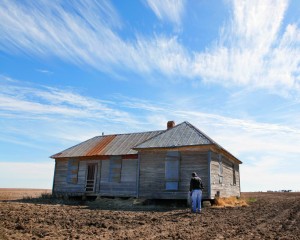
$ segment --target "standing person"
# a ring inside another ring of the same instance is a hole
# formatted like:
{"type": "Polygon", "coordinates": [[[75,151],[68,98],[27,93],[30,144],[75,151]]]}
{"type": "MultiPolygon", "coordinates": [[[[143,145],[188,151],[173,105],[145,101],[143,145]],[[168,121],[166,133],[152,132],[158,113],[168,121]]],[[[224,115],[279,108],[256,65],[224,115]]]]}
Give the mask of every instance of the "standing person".
{"type": "Polygon", "coordinates": [[[197,213],[201,213],[201,208],[202,190],[204,189],[202,181],[200,177],[199,178],[195,172],[194,173],[193,171],[192,176],[190,183],[190,192],[192,199],[192,212],[194,213],[199,212],[197,213]]]}

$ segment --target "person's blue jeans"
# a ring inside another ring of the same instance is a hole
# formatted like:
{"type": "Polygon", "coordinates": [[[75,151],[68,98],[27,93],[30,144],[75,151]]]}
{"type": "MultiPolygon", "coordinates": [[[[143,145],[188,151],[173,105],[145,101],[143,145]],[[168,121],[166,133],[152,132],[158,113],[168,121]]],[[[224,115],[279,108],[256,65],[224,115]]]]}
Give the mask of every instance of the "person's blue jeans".
{"type": "Polygon", "coordinates": [[[193,190],[192,193],[192,210],[193,212],[197,212],[198,209],[198,212],[201,212],[201,205],[202,191],[200,190],[193,190]]]}

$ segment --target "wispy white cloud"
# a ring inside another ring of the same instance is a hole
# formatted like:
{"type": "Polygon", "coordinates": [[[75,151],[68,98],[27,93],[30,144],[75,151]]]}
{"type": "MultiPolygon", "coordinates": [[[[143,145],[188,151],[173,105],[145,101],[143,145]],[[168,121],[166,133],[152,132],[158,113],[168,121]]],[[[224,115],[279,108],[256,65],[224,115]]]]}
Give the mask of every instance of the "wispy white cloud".
{"type": "Polygon", "coordinates": [[[5,141],[7,135],[7,140],[17,142],[14,136],[18,136],[23,139],[30,139],[37,142],[41,139],[45,141],[56,139],[63,141],[70,141],[77,142],[99,134],[104,130],[108,129],[112,132],[121,132],[125,130],[124,126],[119,125],[120,122],[126,123],[127,128],[132,127],[138,128],[139,122],[127,112],[117,108],[115,102],[113,102],[86,97],[69,89],[63,89],[51,88],[40,85],[33,85],[15,80],[11,81],[3,81],[0,77],[0,114],[2,121],[0,128],[1,141],[5,141]],[[109,123],[106,119],[110,119],[109,123]]]}
{"type": "Polygon", "coordinates": [[[300,60],[299,55],[300,51],[299,44],[299,36],[300,32],[296,25],[290,24],[283,30],[283,35],[280,34],[285,13],[287,6],[287,1],[278,1],[239,1],[234,1],[233,8],[233,17],[231,22],[223,28],[221,38],[214,48],[205,53],[200,53],[196,55],[195,62],[195,69],[198,74],[202,76],[205,80],[210,82],[214,81],[219,83],[244,85],[274,89],[280,87],[286,90],[299,89],[299,66],[300,60]]]}
{"type": "MultiPolygon", "coordinates": [[[[219,38],[209,47],[202,51],[193,51],[187,48],[174,36],[153,35],[149,38],[137,33],[135,38],[126,41],[116,32],[123,26],[117,12],[109,2],[99,4],[92,1],[76,1],[71,4],[57,1],[23,2],[2,0],[0,7],[0,28],[2,35],[0,39],[0,50],[10,53],[19,52],[40,56],[54,56],[79,65],[88,65],[111,74],[116,74],[120,71],[128,70],[151,77],[160,74],[170,80],[174,79],[183,78],[230,86],[235,85],[256,88],[265,88],[286,96],[300,91],[300,46],[300,31],[297,24],[291,23],[285,26],[283,20],[289,1],[282,0],[270,1],[232,1],[232,17],[224,25],[220,32],[219,38]]],[[[148,4],[159,17],[176,22],[180,21],[184,7],[185,1],[149,1],[148,4]]]]}
{"type": "MultiPolygon", "coordinates": [[[[182,121],[189,120],[201,129],[209,132],[209,135],[216,136],[216,140],[225,143],[236,152],[240,152],[263,148],[271,150],[281,149],[285,151],[295,151],[290,147],[294,144],[281,145],[281,139],[286,138],[295,143],[299,141],[300,129],[295,125],[288,126],[283,124],[275,123],[265,123],[247,119],[234,118],[215,114],[207,113],[196,109],[192,110],[189,106],[189,102],[185,103],[176,103],[171,104],[161,101],[160,103],[134,98],[116,95],[110,99],[98,99],[87,97],[69,89],[59,89],[47,87],[40,85],[31,85],[13,79],[9,82],[0,80],[1,81],[0,94],[0,113],[2,118],[20,120],[47,122],[48,126],[52,126],[52,131],[45,131],[54,138],[57,131],[61,135],[63,139],[84,140],[84,137],[96,135],[101,131],[108,129],[117,132],[124,132],[124,129],[129,129],[137,131],[142,130],[150,130],[164,128],[167,120],[174,119],[177,121],[182,121]],[[243,134],[237,134],[233,142],[226,138],[233,132],[241,132],[242,130],[243,134]],[[240,139],[239,142],[249,141],[247,145],[235,145],[236,139],[240,139]],[[143,112],[143,114],[134,115],[134,111],[143,112]],[[97,131],[97,125],[101,124],[102,128],[97,131]],[[161,118],[161,122],[156,120],[161,118]],[[107,118],[110,122],[108,125],[107,118]]],[[[5,128],[15,133],[14,128],[6,126],[5,128]]],[[[29,133],[33,136],[36,134],[29,133]]]]}
{"type": "Polygon", "coordinates": [[[33,55],[50,57],[55,56],[78,65],[89,65],[97,69],[114,74],[114,68],[123,70],[127,68],[140,73],[150,73],[157,70],[170,75],[174,72],[174,68],[179,65],[179,46],[174,39],[169,39],[162,36],[156,36],[150,40],[138,35],[133,42],[126,42],[114,31],[122,26],[117,13],[109,2],[98,4],[92,1],[76,1],[71,4],[54,1],[27,2],[7,1],[3,0],[3,2],[0,6],[0,28],[3,37],[0,40],[0,50],[10,53],[15,52],[22,52],[33,55]],[[169,59],[173,59],[171,63],[169,59]]]}
{"type": "Polygon", "coordinates": [[[156,0],[147,0],[147,2],[149,6],[155,14],[160,20],[166,20],[174,23],[180,26],[182,17],[183,17],[185,4],[185,0],[166,0],[162,1],[156,0]]]}
{"type": "Polygon", "coordinates": [[[106,102],[102,102],[92,98],[84,97],[79,94],[75,93],[70,90],[59,90],[61,89],[47,87],[40,85],[39,88],[15,84],[16,83],[21,84],[15,80],[14,85],[2,83],[0,89],[0,109],[11,112],[16,112],[44,115],[48,116],[55,114],[66,117],[78,118],[89,117],[104,118],[108,116],[113,119],[117,118],[119,119],[126,118],[126,113],[115,110],[107,106],[106,102]]]}
{"type": "Polygon", "coordinates": [[[36,69],[36,71],[41,73],[48,74],[53,74],[53,72],[45,69],[36,69]]]}
{"type": "Polygon", "coordinates": [[[3,0],[0,9],[1,22],[0,20],[0,27],[2,34],[0,49],[4,51],[19,51],[40,56],[57,56],[65,60],[70,61],[76,64],[89,64],[96,68],[102,65],[101,62],[114,63],[121,61],[114,56],[118,52],[126,51],[126,43],[121,41],[113,32],[112,29],[121,27],[119,18],[114,9],[108,2],[98,3],[95,1],[74,1],[71,3],[65,3],[57,1],[42,1],[36,2],[26,1],[20,2],[3,0]]]}

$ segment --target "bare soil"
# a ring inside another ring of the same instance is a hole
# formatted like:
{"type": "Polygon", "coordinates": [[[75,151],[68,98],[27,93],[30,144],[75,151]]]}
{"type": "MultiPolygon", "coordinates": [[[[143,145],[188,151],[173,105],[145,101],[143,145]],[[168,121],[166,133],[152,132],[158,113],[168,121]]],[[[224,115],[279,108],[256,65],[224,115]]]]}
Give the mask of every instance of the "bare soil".
{"type": "MultiPolygon", "coordinates": [[[[158,206],[133,204],[137,201],[108,199],[92,202],[65,202],[42,198],[19,200],[10,200],[0,201],[0,239],[290,239],[299,239],[300,233],[300,193],[243,193],[242,197],[248,200],[249,207],[216,207],[204,208],[202,214],[191,214],[189,208],[176,206],[171,202],[158,206]],[[122,206],[121,201],[125,201],[122,206]]],[[[4,193],[0,190],[0,196],[4,193]]]]}

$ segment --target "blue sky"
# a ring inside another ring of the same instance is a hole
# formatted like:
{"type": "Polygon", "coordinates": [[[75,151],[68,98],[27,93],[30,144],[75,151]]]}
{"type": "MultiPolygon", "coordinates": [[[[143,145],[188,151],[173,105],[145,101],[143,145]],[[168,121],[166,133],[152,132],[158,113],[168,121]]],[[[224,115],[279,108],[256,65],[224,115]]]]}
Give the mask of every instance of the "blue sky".
{"type": "Polygon", "coordinates": [[[28,1],[0,0],[0,187],[52,188],[54,162],[49,156],[95,135],[165,129],[167,120],[173,120],[177,123],[188,121],[199,128],[241,160],[241,191],[293,189],[300,190],[300,100],[299,96],[300,90],[300,2],[280,0],[250,1],[198,1],[145,0],[127,1],[28,1]]]}

